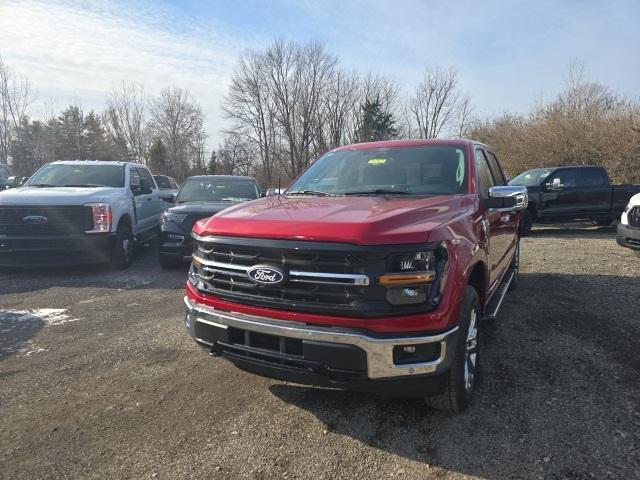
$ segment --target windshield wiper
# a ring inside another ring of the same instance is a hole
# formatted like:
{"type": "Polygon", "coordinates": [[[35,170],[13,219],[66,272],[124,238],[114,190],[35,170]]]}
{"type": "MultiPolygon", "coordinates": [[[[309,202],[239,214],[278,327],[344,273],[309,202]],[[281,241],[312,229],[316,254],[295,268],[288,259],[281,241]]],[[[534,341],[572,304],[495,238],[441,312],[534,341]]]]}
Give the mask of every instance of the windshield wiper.
{"type": "Polygon", "coordinates": [[[353,191],[349,191],[342,193],[345,195],[375,195],[392,194],[409,195],[412,193],[405,191],[401,190],[389,189],[373,189],[369,190],[353,191]]]}
{"type": "Polygon", "coordinates": [[[32,184],[29,184],[25,186],[32,187],[42,188],[53,187],[59,187],[59,185],[48,184],[44,183],[36,183],[32,184]]]}
{"type": "Polygon", "coordinates": [[[299,190],[297,191],[287,192],[286,195],[306,195],[325,196],[335,196],[337,195],[325,192],[313,190],[299,190]]]}
{"type": "Polygon", "coordinates": [[[80,187],[80,188],[84,187],[88,188],[103,187],[103,185],[95,184],[65,184],[61,186],[64,187],[80,187]]]}

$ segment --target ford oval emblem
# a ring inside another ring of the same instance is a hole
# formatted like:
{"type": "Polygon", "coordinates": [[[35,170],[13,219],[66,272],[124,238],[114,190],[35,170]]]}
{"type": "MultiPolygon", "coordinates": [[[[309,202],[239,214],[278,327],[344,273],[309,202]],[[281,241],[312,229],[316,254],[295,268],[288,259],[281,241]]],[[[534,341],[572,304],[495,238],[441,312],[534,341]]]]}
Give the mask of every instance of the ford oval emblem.
{"type": "Polygon", "coordinates": [[[27,216],[22,219],[23,223],[28,224],[34,225],[39,224],[43,224],[47,222],[48,221],[47,217],[36,215],[30,215],[32,216],[27,216]]]}
{"type": "Polygon", "coordinates": [[[285,273],[281,270],[275,267],[264,265],[257,265],[250,268],[247,272],[247,276],[256,283],[264,285],[277,285],[283,282],[285,278],[285,273]]]}

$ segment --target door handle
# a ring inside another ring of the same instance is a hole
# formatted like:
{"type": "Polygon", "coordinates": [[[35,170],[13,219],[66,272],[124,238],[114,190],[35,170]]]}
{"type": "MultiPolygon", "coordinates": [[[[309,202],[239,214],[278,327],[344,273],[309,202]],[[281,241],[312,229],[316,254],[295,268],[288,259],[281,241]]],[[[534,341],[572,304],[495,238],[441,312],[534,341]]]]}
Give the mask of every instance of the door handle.
{"type": "Polygon", "coordinates": [[[147,201],[151,201],[154,199],[152,198],[147,198],[147,201]]]}

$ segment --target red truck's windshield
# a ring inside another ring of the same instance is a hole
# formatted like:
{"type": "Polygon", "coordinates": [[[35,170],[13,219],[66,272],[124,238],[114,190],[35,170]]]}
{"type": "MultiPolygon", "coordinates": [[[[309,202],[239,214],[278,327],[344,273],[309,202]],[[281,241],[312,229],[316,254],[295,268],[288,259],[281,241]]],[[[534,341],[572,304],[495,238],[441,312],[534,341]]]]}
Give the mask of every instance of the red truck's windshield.
{"type": "Polygon", "coordinates": [[[287,194],[316,194],[337,195],[386,194],[390,193],[424,195],[440,195],[464,193],[466,189],[466,156],[463,148],[455,146],[429,145],[420,147],[392,148],[376,148],[361,150],[341,150],[327,153],[319,159],[287,189],[287,194]]]}

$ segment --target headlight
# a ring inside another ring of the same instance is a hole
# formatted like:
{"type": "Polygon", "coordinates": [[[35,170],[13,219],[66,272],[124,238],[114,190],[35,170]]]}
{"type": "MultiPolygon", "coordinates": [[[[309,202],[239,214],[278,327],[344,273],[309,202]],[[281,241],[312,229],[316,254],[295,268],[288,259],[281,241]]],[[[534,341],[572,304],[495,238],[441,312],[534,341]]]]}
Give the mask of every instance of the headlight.
{"type": "Polygon", "coordinates": [[[448,264],[448,251],[444,243],[434,249],[394,255],[387,260],[387,274],[378,278],[378,283],[387,288],[386,300],[393,305],[411,305],[424,303],[428,301],[434,304],[439,300],[439,294],[444,273],[448,264]]]}
{"type": "Polygon", "coordinates": [[[83,205],[92,209],[93,228],[85,233],[103,233],[110,232],[112,219],[112,212],[109,204],[103,203],[90,203],[83,205]]]}
{"type": "Polygon", "coordinates": [[[173,213],[169,211],[166,211],[161,214],[161,222],[163,223],[168,222],[181,223],[186,219],[187,215],[185,214],[179,214],[173,213]]]}

